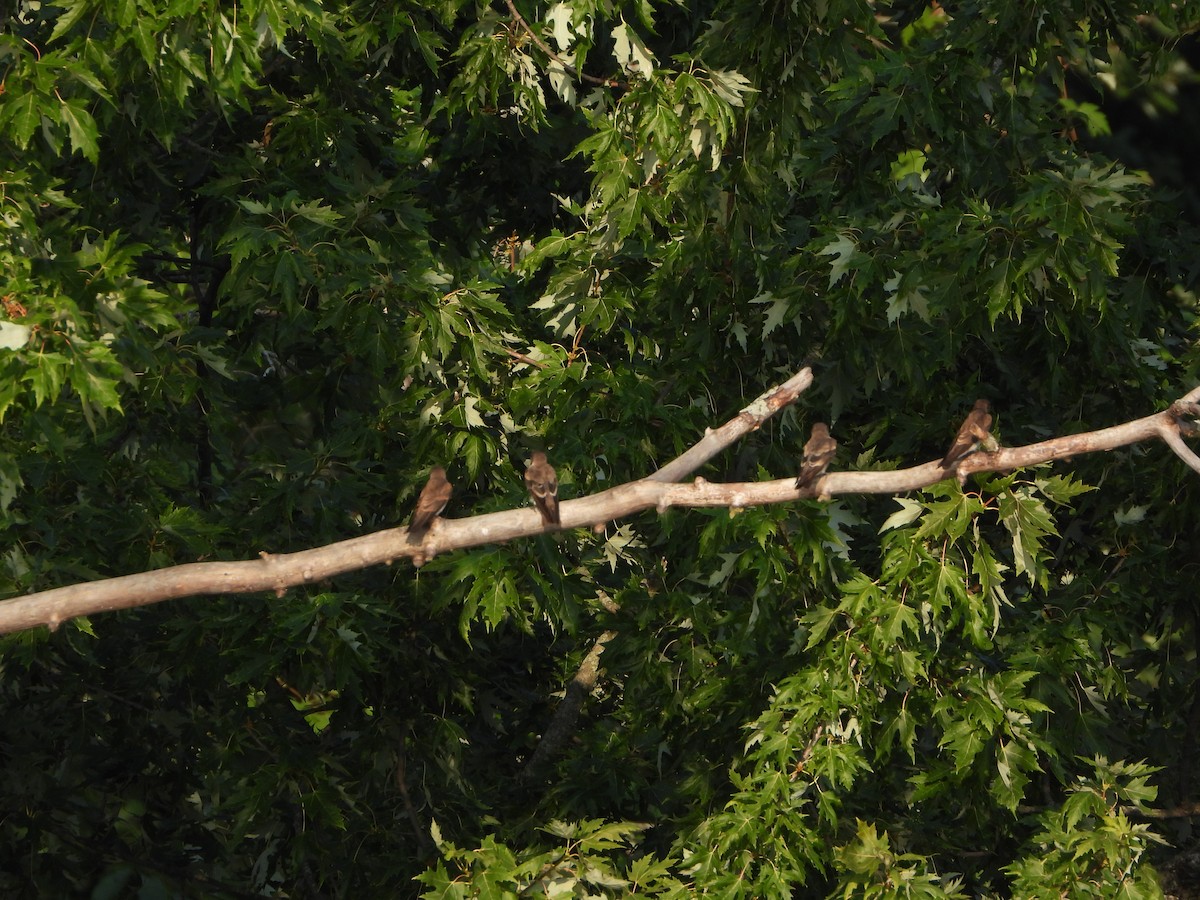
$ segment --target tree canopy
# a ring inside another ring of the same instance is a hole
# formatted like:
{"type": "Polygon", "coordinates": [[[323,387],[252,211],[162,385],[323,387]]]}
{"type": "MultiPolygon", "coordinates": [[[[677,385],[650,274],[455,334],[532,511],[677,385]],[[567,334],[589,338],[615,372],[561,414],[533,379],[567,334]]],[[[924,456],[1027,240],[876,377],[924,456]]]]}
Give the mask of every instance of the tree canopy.
{"type": "MultiPolygon", "coordinates": [[[[942,458],[976,398],[990,400],[998,443],[1015,447],[1159,413],[1200,383],[1198,194],[1164,134],[1196,135],[1195,3],[896,2],[321,0],[17,0],[0,27],[0,598],[200,561],[234,561],[313,548],[405,524],[434,466],[455,486],[444,516],[457,519],[526,506],[525,464],[544,450],[565,503],[651,474],[806,365],[813,385],[695,473],[720,484],[795,478],[814,423],[826,422],[838,444],[830,469],[886,472],[942,458]]],[[[1156,442],[1034,467],[945,479],[917,492],[663,511],[353,572],[286,591],[183,599],[0,637],[0,887],[8,896],[286,896],[1155,897],[1174,830],[1166,817],[1196,804],[1198,476],[1156,442]]]]}

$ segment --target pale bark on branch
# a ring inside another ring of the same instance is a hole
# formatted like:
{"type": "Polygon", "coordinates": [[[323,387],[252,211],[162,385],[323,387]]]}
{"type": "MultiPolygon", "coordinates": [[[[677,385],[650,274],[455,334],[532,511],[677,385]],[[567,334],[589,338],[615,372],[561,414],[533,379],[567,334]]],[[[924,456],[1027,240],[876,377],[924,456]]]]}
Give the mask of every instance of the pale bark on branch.
{"type": "Polygon", "coordinates": [[[647,477],[589,496],[560,502],[560,528],[545,527],[534,508],[516,509],[465,518],[436,520],[420,543],[409,544],[407,527],[393,528],[314,549],[286,554],[260,553],[257,560],[195,562],[150,572],[61,587],[0,601],[0,634],[46,625],[53,629],[72,618],[191,596],[272,591],[281,597],[288,588],[406,557],[419,564],[436,555],[454,550],[515,540],[553,530],[596,527],[652,507],[662,512],[672,507],[746,507],[808,498],[867,493],[903,494],[948,478],[984,471],[1006,471],[1159,438],[1198,473],[1200,460],[1179,435],[1195,433],[1199,387],[1165,411],[1113,427],[965,457],[954,470],[943,469],[937,461],[895,471],[829,472],[804,491],[795,489],[795,473],[771,482],[720,484],[697,478],[687,484],[677,482],[798,398],[813,380],[807,367],[781,385],[761,396],[720,428],[711,431],[679,457],[647,477]]]}

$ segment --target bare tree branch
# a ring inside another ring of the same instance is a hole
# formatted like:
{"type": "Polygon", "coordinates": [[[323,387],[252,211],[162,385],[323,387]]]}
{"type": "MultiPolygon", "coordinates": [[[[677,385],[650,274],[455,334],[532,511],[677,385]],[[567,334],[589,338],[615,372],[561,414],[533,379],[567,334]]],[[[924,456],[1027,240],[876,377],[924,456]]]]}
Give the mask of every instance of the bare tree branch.
{"type": "Polygon", "coordinates": [[[1160,434],[1164,441],[1187,465],[1200,475],[1200,459],[1183,441],[1177,429],[1163,428],[1160,434]]]}
{"type": "MultiPolygon", "coordinates": [[[[1120,425],[1087,433],[1065,436],[1025,446],[971,454],[949,471],[935,461],[895,471],[829,472],[803,491],[795,489],[795,473],[774,481],[718,485],[699,478],[688,484],[671,483],[685,476],[789,404],[812,383],[811,372],[806,368],[777,388],[764,394],[723,426],[706,434],[696,445],[652,475],[593,495],[561,502],[559,528],[544,527],[535,508],[516,509],[465,518],[436,520],[419,544],[409,544],[407,528],[389,529],[314,549],[287,554],[260,553],[258,560],[191,563],[150,572],[58,588],[0,601],[0,634],[46,625],[52,629],[77,616],[135,607],[188,596],[273,591],[281,597],[287,588],[409,556],[418,565],[441,552],[515,540],[548,531],[595,526],[651,508],[663,511],[673,506],[735,508],[846,494],[881,493],[898,494],[926,487],[957,474],[961,477],[980,471],[1006,471],[1159,438],[1198,471],[1195,454],[1181,441],[1178,407],[1120,425]]],[[[1199,387],[1181,399],[1185,412],[1200,394],[1199,387]]]]}

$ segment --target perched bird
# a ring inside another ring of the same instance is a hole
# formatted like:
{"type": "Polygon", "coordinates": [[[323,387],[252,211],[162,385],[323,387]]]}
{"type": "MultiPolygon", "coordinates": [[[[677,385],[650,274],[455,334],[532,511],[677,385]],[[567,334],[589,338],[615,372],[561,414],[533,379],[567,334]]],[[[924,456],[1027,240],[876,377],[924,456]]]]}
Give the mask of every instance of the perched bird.
{"type": "Polygon", "coordinates": [[[837,441],[830,436],[827,425],[822,422],[814,423],[810,437],[804,447],[801,468],[796,481],[796,489],[803,489],[813,484],[823,475],[834,456],[837,448],[837,441]]]}
{"type": "Polygon", "coordinates": [[[410,534],[416,536],[422,535],[445,508],[452,494],[453,487],[446,477],[445,469],[439,466],[432,469],[429,478],[418,499],[409,528],[410,534]]]}
{"type": "Polygon", "coordinates": [[[979,399],[960,427],[950,448],[941,463],[942,469],[948,469],[971,453],[979,449],[981,443],[992,444],[993,440],[990,431],[993,419],[988,401],[983,399],[979,399]]]}
{"type": "Polygon", "coordinates": [[[558,500],[558,486],[556,473],[553,467],[548,463],[544,452],[537,451],[533,454],[524,476],[526,486],[541,516],[544,525],[558,525],[560,522],[558,500]]]}

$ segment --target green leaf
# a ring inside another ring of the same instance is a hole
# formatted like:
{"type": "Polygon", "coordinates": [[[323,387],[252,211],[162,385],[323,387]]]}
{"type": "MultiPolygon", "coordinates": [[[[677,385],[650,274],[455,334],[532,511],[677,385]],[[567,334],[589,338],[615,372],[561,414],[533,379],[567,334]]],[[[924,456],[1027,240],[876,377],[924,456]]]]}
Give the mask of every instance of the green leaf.
{"type": "Polygon", "coordinates": [[[805,650],[810,650],[819,645],[824,640],[827,633],[839,617],[839,609],[827,607],[817,607],[807,613],[801,618],[801,622],[809,629],[808,639],[805,646],[805,650]]]}
{"type": "Polygon", "coordinates": [[[836,257],[830,266],[830,273],[828,285],[831,289],[851,270],[852,266],[858,262],[860,256],[855,242],[847,233],[840,234],[818,252],[822,255],[836,257]]]}
{"type": "Polygon", "coordinates": [[[55,17],[55,23],[47,42],[53,43],[71,29],[86,15],[90,12],[94,12],[92,3],[87,0],[63,0],[55,4],[66,12],[55,17]]]}
{"type": "Polygon", "coordinates": [[[654,57],[636,33],[631,30],[623,20],[612,32],[613,46],[613,54],[618,65],[624,70],[636,73],[640,77],[649,78],[654,72],[654,57]]]}
{"type": "Polygon", "coordinates": [[[4,321],[0,321],[0,350],[18,350],[26,345],[32,332],[28,326],[19,323],[4,321]]]}
{"type": "Polygon", "coordinates": [[[1028,488],[1020,487],[1012,491],[1002,493],[999,497],[1000,521],[1010,533],[1016,574],[1025,576],[1033,583],[1045,584],[1046,573],[1041,561],[1045,539],[1058,534],[1051,517],[1041,500],[1033,496],[1028,488]]]}
{"type": "Polygon", "coordinates": [[[735,107],[742,107],[744,103],[744,95],[755,90],[750,81],[739,72],[732,70],[711,70],[708,74],[715,91],[725,102],[735,107]]]}
{"type": "Polygon", "coordinates": [[[925,169],[926,163],[926,156],[921,150],[911,149],[900,153],[891,166],[891,176],[894,181],[899,183],[909,179],[915,179],[918,184],[924,183],[927,176],[925,169]]]}
{"type": "Polygon", "coordinates": [[[293,208],[294,212],[301,217],[311,222],[327,227],[333,227],[343,218],[341,214],[330,207],[317,201],[296,204],[293,208]]]}
{"type": "Polygon", "coordinates": [[[128,33],[131,37],[144,63],[148,68],[155,66],[157,59],[157,51],[156,40],[157,34],[156,23],[151,17],[144,15],[139,15],[128,29],[128,33]]]}
{"type": "Polygon", "coordinates": [[[1084,483],[1069,475],[1055,475],[1045,477],[1035,478],[1033,483],[1039,492],[1050,502],[1061,505],[1070,505],[1075,498],[1085,493],[1095,491],[1096,487],[1084,483]]]}
{"type": "Polygon", "coordinates": [[[783,322],[790,307],[790,303],[784,298],[776,297],[768,292],[750,302],[770,305],[765,314],[761,337],[766,338],[783,322]]]}
{"type": "Polygon", "coordinates": [[[23,380],[29,383],[33,389],[35,406],[39,406],[48,400],[53,400],[57,398],[68,376],[68,364],[66,358],[57,353],[42,353],[37,356],[37,364],[23,374],[23,380]]]}
{"type": "MultiPolygon", "coordinates": [[[[91,69],[76,63],[69,63],[66,68],[71,77],[83,84],[97,95],[111,104],[113,98],[103,83],[91,69]]],[[[136,0],[123,0],[131,6],[136,0]]]]}
{"type": "Polygon", "coordinates": [[[1090,102],[1077,102],[1067,97],[1061,97],[1059,102],[1062,108],[1068,115],[1077,117],[1082,120],[1088,131],[1095,136],[1107,136],[1112,134],[1107,118],[1098,106],[1090,102]]]}
{"type": "Polygon", "coordinates": [[[75,100],[66,100],[60,107],[60,119],[67,126],[73,149],[81,152],[88,161],[94,164],[98,162],[98,129],[96,123],[81,101],[75,100]]]}
{"type": "Polygon", "coordinates": [[[945,499],[924,503],[926,511],[915,537],[921,539],[945,535],[956,541],[966,534],[976,517],[986,509],[979,496],[966,494],[957,490],[945,499]]]}
{"type": "Polygon", "coordinates": [[[5,121],[8,135],[17,149],[26,149],[30,139],[40,123],[43,115],[42,107],[45,97],[36,91],[26,90],[13,99],[7,101],[0,110],[0,121],[5,121]]]}
{"type": "Polygon", "coordinates": [[[925,506],[918,501],[897,496],[894,501],[899,504],[901,509],[891,514],[880,527],[879,533],[892,529],[900,528],[911,524],[921,517],[925,510],[925,506]]]}

